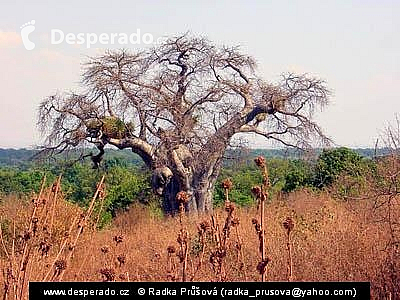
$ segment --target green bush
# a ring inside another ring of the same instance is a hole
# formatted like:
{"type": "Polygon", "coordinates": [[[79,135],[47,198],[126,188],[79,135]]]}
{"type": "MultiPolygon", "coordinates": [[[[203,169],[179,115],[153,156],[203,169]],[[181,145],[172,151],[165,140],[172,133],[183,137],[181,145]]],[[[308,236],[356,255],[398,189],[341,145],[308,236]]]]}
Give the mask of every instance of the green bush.
{"type": "MultiPolygon", "coordinates": [[[[233,188],[230,192],[230,200],[242,206],[252,205],[255,199],[251,193],[251,188],[262,183],[262,175],[260,169],[253,164],[244,164],[239,167],[237,166],[227,167],[223,169],[218,179],[214,194],[214,204],[218,206],[224,204],[225,197],[223,188],[221,186],[221,182],[226,178],[230,178],[234,184],[233,188]]],[[[302,187],[308,186],[311,182],[312,172],[310,164],[302,160],[292,160],[280,158],[271,158],[267,160],[267,166],[269,174],[270,184],[269,196],[271,200],[280,191],[289,192],[302,187]]]]}
{"type": "Polygon", "coordinates": [[[366,185],[366,175],[371,168],[372,161],[364,158],[351,149],[345,147],[328,150],[324,150],[319,157],[316,164],[313,179],[313,186],[318,188],[331,187],[336,195],[341,197],[354,196],[358,195],[366,185]]]}
{"type": "Polygon", "coordinates": [[[323,150],[318,159],[316,164],[313,182],[314,186],[321,188],[326,186],[330,186],[338,177],[341,173],[346,172],[347,174],[357,176],[361,174],[362,170],[362,157],[358,154],[350,149],[342,147],[334,149],[323,150]]]}
{"type": "Polygon", "coordinates": [[[217,181],[214,194],[214,205],[219,206],[223,204],[225,200],[225,196],[224,191],[221,185],[222,181],[227,178],[231,179],[233,183],[233,187],[229,194],[230,200],[236,203],[241,206],[248,206],[254,203],[254,198],[251,192],[251,188],[256,185],[259,185],[262,180],[262,177],[260,172],[257,168],[248,166],[244,168],[239,171],[235,171],[231,169],[223,169],[217,181]]]}
{"type": "MultiPolygon", "coordinates": [[[[149,184],[148,174],[137,168],[127,164],[123,160],[116,158],[104,163],[104,169],[98,170],[93,170],[90,163],[78,163],[71,166],[53,165],[32,166],[26,170],[21,170],[15,167],[0,168],[0,194],[6,195],[8,194],[27,195],[33,191],[38,192],[44,175],[47,175],[47,185],[51,185],[59,174],[62,174],[61,187],[66,199],[83,207],[87,206],[91,200],[102,175],[106,172],[106,197],[103,204],[100,219],[100,226],[109,223],[112,217],[118,210],[127,208],[131,203],[141,200],[146,200],[150,198],[151,190],[149,184]]],[[[98,215],[100,206],[96,205],[94,216],[98,215]]]]}
{"type": "Polygon", "coordinates": [[[28,194],[33,191],[37,192],[40,188],[40,186],[44,173],[40,170],[35,170],[19,171],[15,169],[7,168],[2,168],[0,171],[0,192],[3,194],[9,194],[14,193],[20,195],[28,194]]]}
{"type": "MultiPolygon", "coordinates": [[[[101,227],[109,223],[118,210],[126,209],[133,202],[145,199],[149,196],[150,192],[149,180],[147,174],[133,167],[119,164],[117,159],[106,164],[105,174],[106,196],[104,200],[99,224],[101,227]]],[[[96,186],[104,172],[103,170],[93,170],[89,164],[77,164],[65,171],[63,178],[63,186],[67,194],[67,199],[84,206],[86,206],[90,201],[96,188],[96,186]]],[[[97,215],[100,208],[97,204],[93,215],[97,215]]]]}
{"type": "Polygon", "coordinates": [[[310,185],[312,180],[313,173],[310,164],[303,160],[294,160],[290,162],[288,168],[285,175],[284,180],[285,183],[281,190],[285,192],[290,192],[300,188],[306,187],[310,185]]]}
{"type": "Polygon", "coordinates": [[[90,201],[96,188],[96,184],[100,180],[102,173],[96,170],[93,170],[89,164],[75,164],[67,169],[66,167],[62,175],[62,189],[66,195],[67,199],[79,205],[83,206],[87,205],[90,201]]]}
{"type": "Polygon", "coordinates": [[[137,169],[132,168],[114,167],[108,171],[106,182],[108,210],[114,215],[116,211],[127,208],[132,203],[139,200],[144,201],[150,197],[151,192],[151,188],[149,184],[150,181],[147,174],[139,173],[137,169]]]}

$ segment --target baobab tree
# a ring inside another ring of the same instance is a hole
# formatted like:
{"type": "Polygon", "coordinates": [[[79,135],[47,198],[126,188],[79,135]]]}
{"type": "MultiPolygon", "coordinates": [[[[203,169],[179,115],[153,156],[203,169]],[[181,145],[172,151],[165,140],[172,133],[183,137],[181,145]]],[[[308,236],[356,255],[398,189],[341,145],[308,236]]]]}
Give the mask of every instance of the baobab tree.
{"type": "Polygon", "coordinates": [[[185,35],[169,38],[164,44],[139,52],[131,52],[124,50],[108,51],[103,55],[92,58],[85,64],[82,78],[83,92],[59,93],[48,97],[40,104],[38,126],[46,136],[44,148],[48,154],[60,153],[72,148],[87,149],[88,143],[96,146],[99,151],[97,155],[92,155],[93,165],[98,166],[104,153],[104,147],[108,145],[123,149],[128,148],[141,157],[152,173],[152,186],[155,192],[164,196],[164,209],[171,212],[177,208],[175,198],[178,191],[185,191],[190,197],[186,210],[193,212],[211,211],[214,186],[220,172],[223,155],[232,144],[234,136],[240,134],[255,134],[284,145],[305,148],[316,141],[324,143],[327,139],[313,119],[315,111],[327,104],[329,92],[322,80],[304,75],[285,74],[279,83],[268,83],[256,74],[256,64],[253,58],[240,52],[238,47],[217,46],[204,38],[185,35]]]}

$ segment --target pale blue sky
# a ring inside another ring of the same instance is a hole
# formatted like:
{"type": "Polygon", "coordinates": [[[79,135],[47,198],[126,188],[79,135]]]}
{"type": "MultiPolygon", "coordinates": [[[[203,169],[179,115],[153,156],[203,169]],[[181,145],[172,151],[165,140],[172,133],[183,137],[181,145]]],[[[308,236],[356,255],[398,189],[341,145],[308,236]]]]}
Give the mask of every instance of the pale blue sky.
{"type": "Polygon", "coordinates": [[[291,71],[315,75],[325,79],[333,93],[330,106],[318,115],[317,119],[326,133],[339,145],[358,147],[373,146],[375,140],[387,122],[394,120],[395,113],[400,113],[400,97],[398,91],[400,83],[400,1],[179,1],[55,1],[13,1],[3,0],[0,5],[0,87],[1,91],[0,128],[0,147],[28,147],[40,143],[40,137],[35,125],[38,105],[42,98],[58,90],[77,88],[80,78],[80,64],[87,55],[95,55],[98,50],[66,44],[52,45],[49,38],[51,29],[59,29],[66,33],[131,33],[140,28],[141,33],[151,33],[155,38],[190,31],[194,34],[204,35],[218,44],[241,45],[244,51],[256,58],[259,65],[259,72],[266,79],[272,82],[276,81],[281,73],[291,71]],[[35,30],[29,37],[37,46],[31,51],[24,50],[20,37],[20,25],[35,19],[35,30]]]}

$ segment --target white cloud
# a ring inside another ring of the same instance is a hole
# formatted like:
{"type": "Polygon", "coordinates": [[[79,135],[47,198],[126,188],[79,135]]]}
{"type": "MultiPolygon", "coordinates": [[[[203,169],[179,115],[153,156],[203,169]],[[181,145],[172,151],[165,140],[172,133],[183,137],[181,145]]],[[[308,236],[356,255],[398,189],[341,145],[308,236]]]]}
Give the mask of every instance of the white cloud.
{"type": "Polygon", "coordinates": [[[11,32],[4,31],[0,29],[0,48],[10,48],[18,46],[22,44],[22,40],[20,35],[19,33],[10,31],[11,32]]]}

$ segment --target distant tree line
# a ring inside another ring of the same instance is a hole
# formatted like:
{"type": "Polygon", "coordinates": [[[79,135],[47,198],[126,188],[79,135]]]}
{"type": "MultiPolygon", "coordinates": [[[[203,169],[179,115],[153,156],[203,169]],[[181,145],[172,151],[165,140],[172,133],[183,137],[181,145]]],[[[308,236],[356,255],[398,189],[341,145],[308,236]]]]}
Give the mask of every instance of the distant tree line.
{"type": "MultiPolygon", "coordinates": [[[[29,160],[28,153],[33,154],[31,150],[0,150],[1,161],[14,162],[0,166],[0,195],[15,194],[21,196],[28,195],[33,191],[38,191],[42,177],[46,174],[49,184],[62,174],[62,189],[68,200],[83,206],[87,204],[102,174],[106,173],[107,194],[103,219],[107,221],[120,210],[128,209],[130,204],[136,202],[149,203],[158,214],[162,214],[161,207],[161,199],[153,194],[149,182],[150,173],[144,168],[141,161],[130,152],[111,150],[102,164],[102,168],[98,170],[93,170],[92,165],[88,162],[82,164],[66,165],[64,161],[50,162],[38,162],[29,160]]],[[[214,193],[213,200],[215,205],[222,205],[224,198],[224,193],[220,183],[226,178],[230,178],[234,184],[234,188],[231,192],[231,199],[240,205],[247,206],[254,204],[254,198],[250,191],[252,187],[260,183],[262,179],[258,169],[253,162],[255,155],[264,155],[267,159],[267,164],[271,179],[271,198],[279,193],[284,194],[299,189],[306,188],[314,190],[334,189],[336,195],[343,197],[351,196],[359,193],[366,183],[366,175],[374,171],[374,160],[368,157],[364,157],[354,150],[346,148],[337,148],[322,151],[313,159],[306,160],[296,157],[293,153],[285,158],[283,150],[252,150],[241,154],[240,158],[233,159],[233,153],[228,154],[214,193]]]]}

